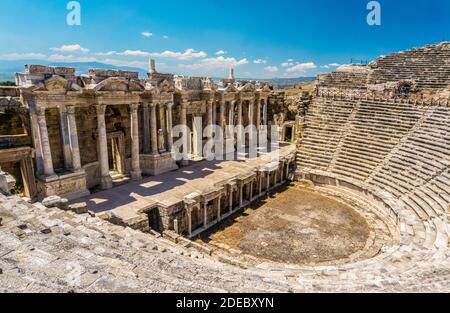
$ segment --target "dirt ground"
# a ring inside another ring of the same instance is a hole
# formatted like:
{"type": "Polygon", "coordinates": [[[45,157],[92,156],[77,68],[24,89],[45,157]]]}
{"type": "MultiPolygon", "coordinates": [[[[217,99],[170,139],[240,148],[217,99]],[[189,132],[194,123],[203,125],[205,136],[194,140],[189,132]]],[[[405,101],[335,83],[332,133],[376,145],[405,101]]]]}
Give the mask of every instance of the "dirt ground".
{"type": "Polygon", "coordinates": [[[218,227],[203,235],[201,240],[215,246],[225,245],[249,255],[263,259],[279,262],[295,264],[318,264],[344,258],[360,250],[365,246],[370,231],[366,220],[358,213],[351,208],[331,198],[323,196],[309,189],[292,186],[265,201],[247,209],[224,222],[218,227]]]}

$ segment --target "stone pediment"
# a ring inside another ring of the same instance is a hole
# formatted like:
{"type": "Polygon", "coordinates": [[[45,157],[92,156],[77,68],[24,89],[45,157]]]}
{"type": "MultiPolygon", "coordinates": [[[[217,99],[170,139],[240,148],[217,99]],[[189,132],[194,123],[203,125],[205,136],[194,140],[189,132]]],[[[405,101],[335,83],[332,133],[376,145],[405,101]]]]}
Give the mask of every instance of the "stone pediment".
{"type": "Polygon", "coordinates": [[[228,84],[224,89],[225,92],[237,92],[237,90],[235,86],[233,85],[235,84],[229,83],[228,84]]]}
{"type": "Polygon", "coordinates": [[[134,79],[129,81],[129,91],[141,91],[145,90],[145,89],[144,85],[138,80],[134,80],[134,79]]]}
{"type": "Polygon", "coordinates": [[[119,91],[124,92],[137,91],[141,91],[145,90],[144,86],[137,80],[130,80],[125,78],[114,77],[108,78],[95,85],[92,89],[96,91],[106,91],[115,92],[119,91]]]}
{"type": "Polygon", "coordinates": [[[240,91],[247,92],[254,92],[256,89],[254,85],[250,83],[248,83],[246,84],[239,89],[240,91]]]}
{"type": "Polygon", "coordinates": [[[268,84],[264,84],[263,88],[262,86],[262,91],[266,92],[270,92],[271,91],[269,85],[268,84]]]}
{"type": "Polygon", "coordinates": [[[210,77],[202,79],[202,84],[203,90],[217,90],[218,87],[210,77]]]}
{"type": "Polygon", "coordinates": [[[159,84],[158,88],[160,91],[161,92],[173,92],[175,91],[175,87],[173,83],[172,83],[167,80],[165,80],[159,84]]]}
{"type": "Polygon", "coordinates": [[[69,88],[69,83],[67,80],[60,76],[54,76],[49,79],[43,82],[46,91],[58,93],[65,92],[70,89],[69,88]]]}

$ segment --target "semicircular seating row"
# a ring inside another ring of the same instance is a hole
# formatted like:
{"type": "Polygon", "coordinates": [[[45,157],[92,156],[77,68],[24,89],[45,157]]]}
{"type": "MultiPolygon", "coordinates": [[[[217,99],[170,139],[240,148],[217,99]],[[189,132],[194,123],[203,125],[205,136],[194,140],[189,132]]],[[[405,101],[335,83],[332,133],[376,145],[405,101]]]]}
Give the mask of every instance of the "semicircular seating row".
{"type": "MultiPolygon", "coordinates": [[[[381,266],[386,274],[377,276],[404,279],[417,279],[418,275],[423,275],[427,268],[437,271],[447,270],[450,262],[448,217],[450,213],[450,107],[420,107],[402,103],[382,103],[369,100],[336,100],[316,98],[312,102],[307,114],[303,136],[298,143],[297,169],[299,173],[319,173],[354,183],[374,193],[381,193],[395,200],[399,205],[395,207],[400,220],[401,241],[399,247],[395,248],[391,254],[382,254],[373,260],[367,260],[364,266],[357,267],[361,277],[374,273],[373,269],[381,266]]],[[[344,193],[348,192],[344,187],[328,186],[328,189],[344,193]]]]}

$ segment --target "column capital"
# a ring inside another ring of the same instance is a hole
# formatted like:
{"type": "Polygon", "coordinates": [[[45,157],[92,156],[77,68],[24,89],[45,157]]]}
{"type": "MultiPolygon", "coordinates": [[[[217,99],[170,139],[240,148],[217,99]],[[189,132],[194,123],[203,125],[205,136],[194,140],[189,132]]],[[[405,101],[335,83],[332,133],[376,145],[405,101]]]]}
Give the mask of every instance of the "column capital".
{"type": "Polygon", "coordinates": [[[171,110],[174,105],[174,102],[167,102],[166,104],[166,108],[170,110],[170,108],[171,110]]]}
{"type": "Polygon", "coordinates": [[[95,106],[96,108],[97,115],[104,115],[106,110],[106,105],[97,105],[95,106]]]}
{"type": "Polygon", "coordinates": [[[75,105],[66,105],[66,113],[70,115],[74,115],[75,113],[75,107],[76,109],[75,105]]]}
{"type": "Polygon", "coordinates": [[[184,102],[180,102],[182,103],[180,104],[182,109],[187,109],[189,104],[189,102],[187,101],[182,101],[184,102]]]}
{"type": "Polygon", "coordinates": [[[140,104],[138,103],[131,103],[129,106],[131,111],[137,111],[139,107],[140,104]]]}
{"type": "Polygon", "coordinates": [[[47,107],[38,106],[36,108],[35,106],[35,111],[38,116],[45,116],[46,108],[47,107]]]}
{"type": "Polygon", "coordinates": [[[148,102],[144,102],[140,105],[145,109],[145,108],[149,108],[149,104],[150,105],[148,102]]]}

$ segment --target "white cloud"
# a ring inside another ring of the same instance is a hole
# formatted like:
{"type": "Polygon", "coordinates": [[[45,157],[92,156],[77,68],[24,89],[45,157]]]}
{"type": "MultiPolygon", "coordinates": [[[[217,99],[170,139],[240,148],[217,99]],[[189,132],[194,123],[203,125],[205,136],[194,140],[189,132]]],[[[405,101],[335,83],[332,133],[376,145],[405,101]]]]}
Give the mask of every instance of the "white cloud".
{"type": "Polygon", "coordinates": [[[163,52],[159,53],[151,53],[150,56],[156,57],[171,58],[182,61],[191,60],[198,58],[203,58],[207,57],[207,54],[203,51],[197,51],[193,49],[189,48],[191,49],[188,49],[184,52],[175,52],[167,50],[163,52]]]}
{"type": "Polygon", "coordinates": [[[82,47],[82,46],[78,44],[75,44],[71,45],[62,45],[61,47],[57,48],[50,48],[50,50],[60,52],[77,52],[86,53],[90,51],[91,50],[82,47]]]}
{"type": "Polygon", "coordinates": [[[8,54],[0,55],[0,59],[3,60],[23,60],[32,59],[41,60],[46,59],[47,56],[43,54],[39,53],[10,53],[12,54],[8,54]]]}
{"type": "Polygon", "coordinates": [[[278,67],[274,66],[268,66],[264,68],[265,70],[271,73],[277,72],[278,71],[278,67]]]}
{"type": "Polygon", "coordinates": [[[109,56],[117,54],[117,52],[115,51],[109,51],[107,52],[101,52],[95,53],[95,55],[102,56],[109,56]]]}
{"type": "Polygon", "coordinates": [[[285,67],[290,67],[294,66],[294,63],[290,62],[285,62],[281,64],[281,66],[287,68],[285,67]]]}
{"type": "Polygon", "coordinates": [[[153,33],[149,32],[141,32],[141,35],[145,37],[149,37],[153,36],[153,33]]]}
{"type": "Polygon", "coordinates": [[[165,39],[169,39],[169,36],[165,35],[163,35],[164,40],[165,39]]]}
{"type": "Polygon", "coordinates": [[[300,63],[287,69],[286,68],[286,72],[291,73],[302,73],[306,71],[306,70],[313,69],[317,68],[317,65],[312,62],[307,62],[309,63],[300,63]]]}
{"type": "Polygon", "coordinates": [[[287,62],[293,62],[295,60],[291,59],[288,59],[287,62]]]}
{"type": "Polygon", "coordinates": [[[143,57],[153,57],[172,58],[181,61],[185,61],[192,60],[196,58],[204,58],[208,55],[203,51],[196,51],[193,49],[188,49],[183,52],[176,52],[167,50],[160,53],[154,53],[138,50],[126,50],[120,53],[116,54],[124,56],[143,57]]]}
{"type": "Polygon", "coordinates": [[[189,64],[188,65],[182,64],[179,67],[192,70],[200,70],[207,71],[219,69],[227,69],[231,67],[236,67],[247,64],[250,62],[245,58],[238,60],[233,57],[226,58],[222,56],[212,58],[208,58],[201,61],[201,63],[189,64]]]}
{"type": "Polygon", "coordinates": [[[265,64],[268,62],[265,60],[261,59],[257,59],[252,62],[255,64],[265,64]]]}
{"type": "Polygon", "coordinates": [[[320,68],[327,69],[329,69],[333,67],[338,67],[341,65],[337,63],[330,63],[332,64],[324,65],[320,66],[320,68]]]}
{"type": "Polygon", "coordinates": [[[119,55],[128,56],[147,57],[151,56],[151,53],[139,50],[127,50],[117,54],[119,55]]]}
{"type": "Polygon", "coordinates": [[[215,53],[217,55],[223,55],[227,53],[223,50],[220,50],[215,53]]]}

